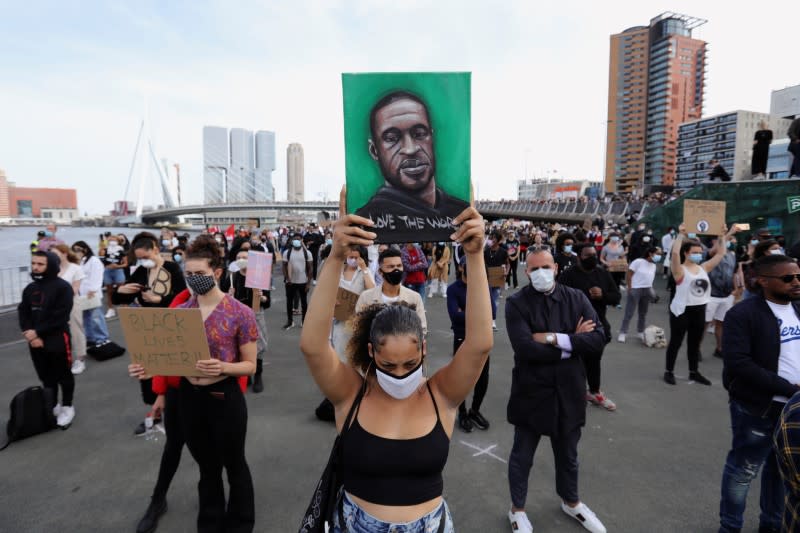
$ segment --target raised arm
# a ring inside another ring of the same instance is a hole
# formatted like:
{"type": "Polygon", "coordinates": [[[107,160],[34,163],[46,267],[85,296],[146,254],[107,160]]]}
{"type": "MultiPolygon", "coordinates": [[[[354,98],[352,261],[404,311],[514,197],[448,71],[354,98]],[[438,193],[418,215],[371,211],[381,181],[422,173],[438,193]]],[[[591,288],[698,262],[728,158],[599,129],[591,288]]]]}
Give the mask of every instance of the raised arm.
{"type": "Polygon", "coordinates": [[[438,371],[431,379],[442,396],[449,404],[448,408],[455,409],[464,400],[476,383],[493,345],[491,306],[483,254],[484,226],[483,219],[474,207],[470,206],[454,219],[454,223],[458,228],[451,238],[462,245],[469,274],[467,286],[465,317],[466,334],[464,341],[449,364],[438,371]]]}
{"type": "Polygon", "coordinates": [[[715,255],[701,265],[708,272],[710,272],[719,265],[727,252],[727,246],[728,238],[734,236],[737,231],[737,226],[734,224],[730,231],[727,231],[727,226],[723,226],[722,235],[717,240],[714,247],[715,255]]]}
{"type": "Polygon", "coordinates": [[[361,377],[352,367],[341,362],[329,341],[329,336],[338,287],[347,252],[354,246],[370,246],[376,235],[357,226],[373,226],[372,221],[366,218],[345,214],[345,191],[343,187],[340,198],[340,216],[334,227],[333,236],[334,240],[329,258],[318,277],[318,282],[309,306],[300,339],[300,347],[313,378],[324,395],[338,408],[354,396],[357,392],[361,383],[361,377]]]}
{"type": "Polygon", "coordinates": [[[680,258],[680,251],[686,231],[683,223],[679,227],[679,232],[672,245],[671,262],[670,266],[672,275],[675,280],[676,284],[679,284],[682,280],[684,276],[680,258]]]}

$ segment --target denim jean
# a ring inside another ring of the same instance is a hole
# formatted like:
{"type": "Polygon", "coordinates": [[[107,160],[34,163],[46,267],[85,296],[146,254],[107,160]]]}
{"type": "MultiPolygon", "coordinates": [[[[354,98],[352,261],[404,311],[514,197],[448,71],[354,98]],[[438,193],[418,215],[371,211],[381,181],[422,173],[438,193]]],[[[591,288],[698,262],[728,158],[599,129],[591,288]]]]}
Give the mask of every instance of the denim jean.
{"type": "Polygon", "coordinates": [[[747,496],[751,481],[757,477],[759,469],[764,465],[761,481],[760,503],[761,511],[759,520],[760,526],[780,530],[783,510],[783,486],[772,445],[772,436],[780,415],[780,404],[774,403],[765,415],[759,416],[752,414],[736,401],[730,400],[730,406],[732,434],[732,447],[727,456],[722,478],[720,508],[720,533],[728,533],[742,529],[747,496]]]}
{"type": "Polygon", "coordinates": [[[492,320],[496,320],[497,301],[500,294],[500,287],[490,287],[490,296],[492,307],[492,320]]]}
{"type": "Polygon", "coordinates": [[[83,311],[84,330],[87,342],[93,344],[99,344],[109,340],[109,335],[102,306],[96,308],[83,311]]]}
{"type": "Polygon", "coordinates": [[[343,514],[345,525],[344,529],[339,522],[339,512],[334,513],[334,525],[331,533],[438,533],[441,520],[445,519],[444,533],[454,533],[453,521],[445,501],[443,500],[439,507],[426,515],[414,521],[405,523],[391,523],[383,521],[368,514],[349,498],[348,494],[343,492],[342,500],[343,514]]]}
{"type": "Polygon", "coordinates": [[[406,287],[418,293],[424,302],[426,299],[426,286],[425,281],[421,283],[409,283],[405,284],[406,287]]]}

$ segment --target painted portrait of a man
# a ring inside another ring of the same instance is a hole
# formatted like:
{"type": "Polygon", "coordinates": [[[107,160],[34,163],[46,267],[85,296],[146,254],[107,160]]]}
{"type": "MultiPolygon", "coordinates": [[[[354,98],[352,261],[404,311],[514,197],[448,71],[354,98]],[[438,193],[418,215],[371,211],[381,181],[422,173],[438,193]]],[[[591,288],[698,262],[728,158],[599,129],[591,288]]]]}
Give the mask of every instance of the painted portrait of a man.
{"type": "MultiPolygon", "coordinates": [[[[379,242],[432,241],[448,240],[453,230],[452,220],[469,205],[469,109],[463,109],[460,116],[441,108],[439,115],[445,121],[448,138],[443,147],[439,146],[439,126],[426,96],[411,89],[401,88],[381,91],[373,98],[369,108],[363,107],[361,117],[367,121],[366,143],[363,136],[359,147],[351,146],[346,135],[348,155],[348,209],[359,215],[373,219],[379,242]],[[356,171],[351,164],[351,148],[360,149],[361,162],[365,162],[372,168],[356,171]],[[447,160],[450,179],[439,180],[439,164],[442,159],[447,160]],[[354,189],[358,195],[350,195],[354,189]]],[[[415,76],[447,76],[447,74],[415,74],[415,76]]],[[[440,91],[447,92],[447,84],[440,87],[440,91]]],[[[347,109],[347,91],[345,91],[345,106],[347,109]]],[[[434,84],[427,92],[437,89],[434,84]]]]}

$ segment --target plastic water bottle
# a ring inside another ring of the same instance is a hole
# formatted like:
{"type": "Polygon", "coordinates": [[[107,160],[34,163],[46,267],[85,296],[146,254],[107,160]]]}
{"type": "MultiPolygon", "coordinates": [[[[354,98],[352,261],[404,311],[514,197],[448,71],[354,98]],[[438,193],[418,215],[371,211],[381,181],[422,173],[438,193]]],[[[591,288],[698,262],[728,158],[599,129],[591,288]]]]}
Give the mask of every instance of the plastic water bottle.
{"type": "Polygon", "coordinates": [[[145,440],[154,440],[155,436],[153,428],[154,424],[154,420],[152,414],[148,414],[144,420],[145,424],[145,440]]]}

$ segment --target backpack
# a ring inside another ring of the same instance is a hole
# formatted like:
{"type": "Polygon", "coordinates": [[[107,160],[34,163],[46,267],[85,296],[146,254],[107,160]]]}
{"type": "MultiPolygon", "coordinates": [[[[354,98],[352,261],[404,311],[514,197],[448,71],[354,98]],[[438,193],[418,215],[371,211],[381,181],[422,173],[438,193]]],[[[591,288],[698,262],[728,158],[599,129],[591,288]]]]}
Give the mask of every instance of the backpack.
{"type": "Polygon", "coordinates": [[[667,344],[665,333],[663,328],[652,325],[646,328],[644,332],[644,343],[647,347],[656,348],[664,348],[667,344]]]}
{"type": "Polygon", "coordinates": [[[56,419],[51,410],[55,404],[55,398],[46,398],[48,394],[53,395],[40,386],[33,386],[27,388],[15,395],[10,404],[10,418],[6,427],[7,440],[0,449],[4,449],[10,442],[23,439],[37,434],[46,432],[56,427],[56,419]]]}

